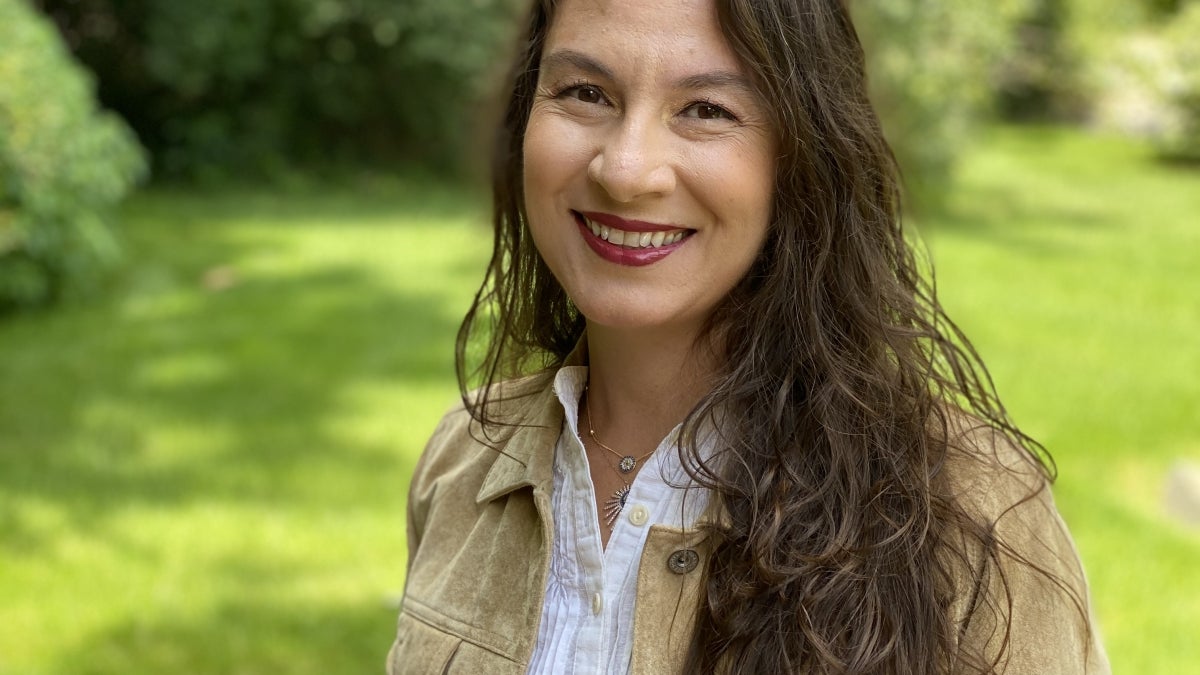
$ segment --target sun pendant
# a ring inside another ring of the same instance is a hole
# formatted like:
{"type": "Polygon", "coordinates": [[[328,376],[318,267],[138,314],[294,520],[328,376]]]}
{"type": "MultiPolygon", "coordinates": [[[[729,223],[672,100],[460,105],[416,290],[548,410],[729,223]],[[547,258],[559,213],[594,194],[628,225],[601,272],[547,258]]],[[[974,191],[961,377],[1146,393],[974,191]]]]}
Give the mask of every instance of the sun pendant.
{"type": "Polygon", "coordinates": [[[626,483],[623,487],[614,492],[610,498],[605,503],[604,511],[606,524],[610,530],[623,508],[630,492],[630,485],[626,483]]]}
{"type": "Polygon", "coordinates": [[[622,473],[629,473],[635,469],[637,462],[635,458],[631,456],[623,456],[618,467],[622,473]]]}

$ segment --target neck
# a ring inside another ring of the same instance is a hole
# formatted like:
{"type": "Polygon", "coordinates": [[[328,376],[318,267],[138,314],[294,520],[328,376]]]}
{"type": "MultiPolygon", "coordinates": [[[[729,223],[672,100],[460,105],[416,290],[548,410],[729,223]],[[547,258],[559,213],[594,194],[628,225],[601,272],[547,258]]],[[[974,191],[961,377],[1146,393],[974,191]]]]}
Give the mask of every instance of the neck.
{"type": "Polygon", "coordinates": [[[682,341],[677,334],[634,332],[589,325],[587,333],[589,369],[588,401],[597,435],[606,443],[629,453],[641,452],[652,448],[675,427],[710,389],[715,371],[710,350],[693,344],[691,339],[682,341]]]}

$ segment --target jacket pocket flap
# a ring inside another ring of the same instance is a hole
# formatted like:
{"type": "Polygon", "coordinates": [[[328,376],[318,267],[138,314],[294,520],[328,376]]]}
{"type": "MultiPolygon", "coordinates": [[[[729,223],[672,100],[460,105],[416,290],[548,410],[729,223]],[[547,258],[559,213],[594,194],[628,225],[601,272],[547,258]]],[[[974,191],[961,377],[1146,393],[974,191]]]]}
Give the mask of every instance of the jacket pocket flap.
{"type": "Polygon", "coordinates": [[[462,641],[459,637],[446,633],[415,618],[406,613],[401,613],[398,622],[397,637],[391,648],[388,661],[388,675],[440,675],[446,672],[462,641]]]}

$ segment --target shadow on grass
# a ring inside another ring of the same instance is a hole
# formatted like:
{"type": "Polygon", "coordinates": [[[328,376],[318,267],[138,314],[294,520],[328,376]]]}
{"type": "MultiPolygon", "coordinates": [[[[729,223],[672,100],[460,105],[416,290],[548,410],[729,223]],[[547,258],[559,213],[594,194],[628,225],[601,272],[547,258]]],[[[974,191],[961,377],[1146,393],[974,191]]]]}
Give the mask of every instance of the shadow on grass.
{"type": "Polygon", "coordinates": [[[1127,226],[1143,214],[1139,199],[1153,200],[1160,197],[1161,183],[1153,178],[1157,167],[1152,153],[1142,145],[1126,139],[1084,135],[1053,127],[1024,126],[991,128],[988,152],[965,156],[959,180],[950,186],[944,210],[919,219],[933,234],[942,229],[1036,256],[1058,257],[1072,252],[1071,235],[1127,226]]]}
{"type": "Polygon", "coordinates": [[[972,187],[969,201],[951,199],[943,212],[927,220],[931,231],[967,233],[973,238],[1035,256],[1055,257],[1072,252],[1069,240],[1047,235],[1075,231],[1088,231],[1120,225],[1119,217],[1101,206],[1077,203],[1060,195],[1046,196],[1031,195],[1020,184],[993,184],[972,187]]]}
{"type": "Polygon", "coordinates": [[[156,675],[162,673],[219,673],[223,675],[258,675],[264,673],[287,673],[291,675],[326,675],[330,673],[383,673],[387,650],[394,635],[395,610],[380,604],[374,607],[313,605],[275,606],[257,603],[226,605],[205,616],[156,621],[152,624],[132,622],[86,638],[78,647],[58,658],[54,672],[102,675],[117,673],[132,675],[156,675]]]}
{"type": "MultiPolygon", "coordinates": [[[[394,476],[398,493],[417,449],[361,440],[331,428],[330,419],[354,412],[356,391],[371,385],[445,383],[451,375],[449,353],[458,308],[443,308],[436,296],[386,283],[369,271],[351,266],[295,266],[295,270],[233,279],[222,290],[205,289],[206,270],[245,259],[286,238],[248,240],[228,218],[244,216],[234,198],[207,204],[200,200],[160,199],[153,195],[145,201],[129,232],[135,261],[118,294],[98,304],[15,318],[0,331],[0,524],[5,548],[26,550],[50,543],[53,533],[28,528],[7,506],[25,502],[50,502],[67,513],[68,527],[85,530],[117,508],[178,506],[204,501],[333,506],[361,503],[354,483],[379,487],[382,475],[394,476]],[[186,213],[174,223],[163,221],[172,213],[186,213]]],[[[281,208],[295,216],[377,218],[381,225],[396,217],[394,202],[369,201],[354,208],[350,199],[310,200],[281,208]]],[[[246,208],[271,212],[272,198],[246,208]]]]}

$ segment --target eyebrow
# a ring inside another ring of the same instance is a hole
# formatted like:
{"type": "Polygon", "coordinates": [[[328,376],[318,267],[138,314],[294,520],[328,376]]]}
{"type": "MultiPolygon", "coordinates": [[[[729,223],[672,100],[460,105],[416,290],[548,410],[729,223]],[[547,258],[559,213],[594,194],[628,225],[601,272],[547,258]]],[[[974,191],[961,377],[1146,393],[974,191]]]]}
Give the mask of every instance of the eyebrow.
{"type": "Polygon", "coordinates": [[[594,59],[578,51],[566,49],[556,51],[542,58],[540,70],[546,70],[573,67],[607,79],[614,79],[612,71],[594,59]]]}
{"type": "Polygon", "coordinates": [[[749,95],[756,95],[756,90],[747,77],[735,72],[719,70],[686,77],[676,82],[675,87],[685,89],[728,88],[738,89],[749,95]]]}
{"type": "MultiPolygon", "coordinates": [[[[716,70],[708,72],[691,75],[678,80],[673,84],[674,88],[690,90],[712,88],[732,88],[737,89],[748,95],[756,95],[756,90],[748,78],[739,73],[726,70],[716,70]]],[[[571,49],[562,49],[543,57],[540,69],[548,70],[572,67],[604,79],[615,79],[613,72],[601,63],[586,54],[571,49]]]]}

